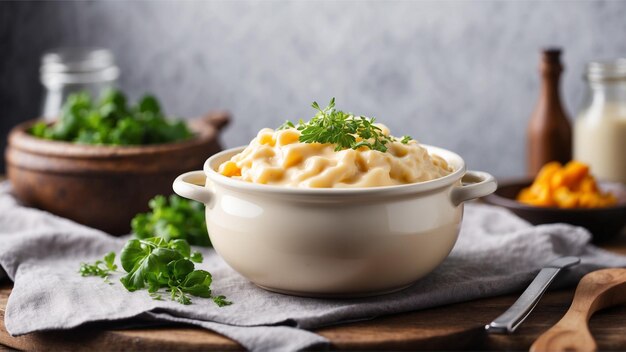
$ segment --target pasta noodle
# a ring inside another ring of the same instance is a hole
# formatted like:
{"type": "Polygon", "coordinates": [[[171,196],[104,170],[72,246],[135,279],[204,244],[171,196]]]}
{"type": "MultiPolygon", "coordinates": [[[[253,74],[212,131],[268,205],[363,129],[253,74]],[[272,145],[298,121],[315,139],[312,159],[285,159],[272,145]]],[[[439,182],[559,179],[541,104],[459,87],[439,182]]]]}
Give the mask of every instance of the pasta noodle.
{"type": "MultiPolygon", "coordinates": [[[[387,144],[387,152],[372,150],[366,147],[336,151],[334,144],[306,143],[299,142],[300,132],[294,128],[275,130],[266,128],[261,130],[246,148],[221,165],[218,171],[225,176],[254,183],[303,188],[341,188],[374,187],[406,184],[427,181],[444,176],[452,172],[445,160],[436,155],[432,155],[416,141],[412,140],[405,144],[395,140],[387,144]]],[[[389,129],[383,125],[378,124],[384,134],[389,135],[389,129]]]]}

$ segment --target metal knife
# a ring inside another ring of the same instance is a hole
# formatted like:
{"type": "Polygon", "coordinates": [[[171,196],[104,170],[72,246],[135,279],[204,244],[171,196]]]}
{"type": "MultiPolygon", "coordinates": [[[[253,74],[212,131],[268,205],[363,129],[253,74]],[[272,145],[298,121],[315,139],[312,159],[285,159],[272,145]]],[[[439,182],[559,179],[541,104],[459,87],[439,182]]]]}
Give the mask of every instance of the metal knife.
{"type": "Polygon", "coordinates": [[[580,263],[581,258],[570,256],[556,259],[551,262],[542,269],[528,287],[511,307],[484,328],[490,333],[513,333],[523,321],[527,318],[539,301],[549,286],[557,276],[561,270],[580,263]]]}

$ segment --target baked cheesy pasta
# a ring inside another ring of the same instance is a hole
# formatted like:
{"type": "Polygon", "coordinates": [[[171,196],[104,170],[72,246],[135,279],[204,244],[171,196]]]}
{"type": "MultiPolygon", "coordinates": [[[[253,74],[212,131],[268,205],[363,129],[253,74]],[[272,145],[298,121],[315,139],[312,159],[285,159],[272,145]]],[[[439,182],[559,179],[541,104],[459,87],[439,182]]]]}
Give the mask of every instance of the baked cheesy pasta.
{"type": "Polygon", "coordinates": [[[382,133],[390,138],[385,152],[374,150],[364,146],[353,149],[336,150],[336,146],[331,143],[300,143],[301,131],[293,127],[280,130],[262,129],[244,150],[227,161],[221,164],[218,171],[225,176],[253,183],[302,188],[350,188],[386,186],[407,184],[431,180],[447,175],[453,171],[442,157],[431,154],[415,140],[405,141],[390,136],[389,129],[383,125],[376,124],[382,133]]]}

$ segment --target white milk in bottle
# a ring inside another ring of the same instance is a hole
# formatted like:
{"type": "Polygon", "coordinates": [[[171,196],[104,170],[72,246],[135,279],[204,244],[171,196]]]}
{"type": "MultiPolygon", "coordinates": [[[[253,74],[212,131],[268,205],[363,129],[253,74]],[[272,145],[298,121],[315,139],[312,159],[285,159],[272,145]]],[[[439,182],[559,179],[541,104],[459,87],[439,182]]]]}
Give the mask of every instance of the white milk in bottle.
{"type": "Polygon", "coordinates": [[[589,85],[589,91],[587,99],[576,120],[574,130],[574,158],[590,165],[592,171],[599,180],[626,183],[626,58],[609,62],[593,62],[588,65],[586,77],[589,85]]]}

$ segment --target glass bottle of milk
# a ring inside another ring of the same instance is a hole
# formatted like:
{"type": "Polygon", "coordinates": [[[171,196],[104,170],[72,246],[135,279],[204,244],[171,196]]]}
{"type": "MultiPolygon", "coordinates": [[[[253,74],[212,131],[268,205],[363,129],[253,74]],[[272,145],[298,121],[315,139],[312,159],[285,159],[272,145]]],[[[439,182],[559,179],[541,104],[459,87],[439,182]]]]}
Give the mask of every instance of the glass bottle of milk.
{"type": "Polygon", "coordinates": [[[608,62],[593,62],[588,64],[586,76],[588,83],[588,91],[586,99],[575,123],[574,132],[574,158],[590,165],[592,171],[600,180],[626,183],[626,58],[608,62]]]}

